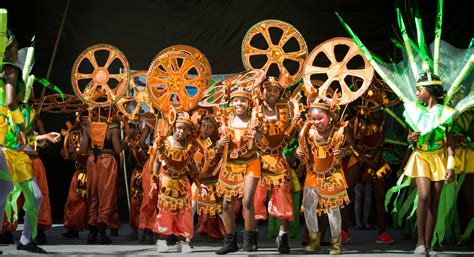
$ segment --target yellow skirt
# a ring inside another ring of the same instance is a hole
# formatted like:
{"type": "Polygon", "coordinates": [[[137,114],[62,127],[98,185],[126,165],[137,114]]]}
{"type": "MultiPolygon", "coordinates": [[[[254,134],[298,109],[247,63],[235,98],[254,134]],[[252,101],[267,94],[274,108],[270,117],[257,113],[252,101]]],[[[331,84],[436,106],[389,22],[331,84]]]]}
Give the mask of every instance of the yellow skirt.
{"type": "Polygon", "coordinates": [[[419,177],[425,177],[433,181],[440,181],[445,180],[446,169],[447,159],[447,155],[446,148],[442,148],[431,152],[427,152],[416,150],[412,153],[405,167],[404,172],[406,176],[414,178],[419,177]]]}
{"type": "Polygon", "coordinates": [[[10,174],[14,183],[19,183],[31,179],[34,175],[32,164],[32,162],[29,157],[25,152],[13,150],[7,148],[3,148],[4,153],[10,172],[10,174]]]}
{"type": "Polygon", "coordinates": [[[455,148],[455,157],[456,161],[455,170],[456,173],[474,173],[474,150],[464,146],[459,146],[455,148]]]}

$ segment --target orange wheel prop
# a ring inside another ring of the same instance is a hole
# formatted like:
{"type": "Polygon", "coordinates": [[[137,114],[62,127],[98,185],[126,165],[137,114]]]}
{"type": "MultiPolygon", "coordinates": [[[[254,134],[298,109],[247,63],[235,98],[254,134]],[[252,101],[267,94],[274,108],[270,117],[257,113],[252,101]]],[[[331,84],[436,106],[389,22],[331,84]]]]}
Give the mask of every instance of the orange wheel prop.
{"type": "Polygon", "coordinates": [[[288,23],[277,20],[264,20],[251,27],[246,34],[242,42],[241,53],[243,64],[246,70],[257,69],[263,69],[267,75],[272,64],[276,64],[280,76],[285,78],[279,81],[285,81],[282,86],[286,87],[291,86],[298,82],[301,78],[303,74],[303,67],[308,51],[305,40],[298,30],[288,23]],[[256,36],[263,37],[268,48],[264,49],[255,46],[251,44],[253,40],[256,36]],[[296,51],[286,52],[286,45],[291,38],[295,38],[298,49],[296,51]],[[275,28],[282,31],[282,35],[278,38],[277,43],[272,39],[277,36],[270,34],[270,28],[275,28]],[[252,59],[257,56],[266,57],[266,60],[263,65],[259,65],[252,63],[252,59]],[[290,64],[292,62],[298,65],[298,69],[294,72],[290,73],[289,66],[295,66],[290,64]]]}
{"type": "Polygon", "coordinates": [[[190,55],[196,60],[199,62],[201,62],[204,68],[206,74],[212,74],[212,72],[210,64],[208,60],[203,53],[196,48],[186,45],[175,45],[168,47],[159,52],[158,55],[161,55],[170,52],[175,51],[182,52],[186,53],[190,55]]]}
{"type": "Polygon", "coordinates": [[[306,87],[316,87],[320,96],[327,96],[331,89],[337,93],[336,101],[341,105],[349,103],[361,96],[367,89],[371,83],[374,75],[374,70],[359,50],[355,43],[350,38],[333,38],[315,47],[309,55],[305,62],[303,79],[306,87]],[[327,78],[322,85],[318,87],[311,82],[311,76],[324,74],[327,78]],[[363,68],[349,68],[348,63],[358,56],[363,59],[363,68]],[[335,48],[341,46],[347,48],[347,53],[342,57],[340,61],[336,57],[336,53],[335,48]],[[329,61],[329,65],[320,66],[314,64],[315,59],[320,56],[324,57],[329,61]],[[352,77],[359,77],[362,81],[361,85],[352,84],[352,77]]]}
{"type": "Polygon", "coordinates": [[[135,82],[135,78],[141,76],[146,77],[148,71],[138,71],[132,73],[130,77],[130,87],[127,93],[127,95],[118,100],[116,104],[117,109],[129,120],[136,120],[140,117],[138,115],[142,106],[142,105],[146,105],[149,111],[150,112],[154,113],[153,105],[149,99],[148,92],[145,87],[142,89],[137,86],[135,82]]]}
{"type": "Polygon", "coordinates": [[[42,99],[37,99],[34,104],[36,108],[41,108],[40,112],[57,113],[70,113],[79,112],[85,110],[88,106],[81,101],[77,96],[69,94],[64,94],[64,102],[62,96],[58,94],[51,95],[47,95],[42,99]]]}
{"type": "Polygon", "coordinates": [[[181,52],[169,52],[162,55],[157,55],[153,61],[147,73],[147,88],[148,94],[153,105],[158,109],[166,113],[172,105],[177,112],[190,110],[195,107],[202,95],[210,80],[210,74],[206,74],[202,63],[196,60],[188,54],[181,52]]]}
{"type": "Polygon", "coordinates": [[[124,54],[117,47],[107,44],[98,44],[85,49],[77,58],[73,66],[71,76],[71,82],[75,93],[79,98],[90,106],[99,107],[109,106],[119,100],[125,93],[128,85],[130,69],[129,64],[124,54]],[[99,58],[106,61],[99,64],[99,58]],[[117,69],[111,72],[111,68],[117,69]],[[118,63],[114,62],[118,59],[118,63]],[[85,83],[82,83],[83,79],[85,83]]]}

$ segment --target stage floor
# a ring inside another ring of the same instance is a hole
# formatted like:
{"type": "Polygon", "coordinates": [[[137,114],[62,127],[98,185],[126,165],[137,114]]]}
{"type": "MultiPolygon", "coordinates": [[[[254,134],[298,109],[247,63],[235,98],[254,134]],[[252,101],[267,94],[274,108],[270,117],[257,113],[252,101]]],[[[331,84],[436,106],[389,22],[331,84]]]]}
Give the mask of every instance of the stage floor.
{"type": "MultiPolygon", "coordinates": [[[[87,245],[85,241],[87,237],[87,231],[81,232],[79,240],[67,240],[60,237],[60,234],[66,231],[61,224],[55,224],[51,230],[46,231],[48,244],[41,246],[51,255],[86,255],[90,256],[97,255],[109,255],[132,256],[158,255],[154,245],[142,245],[137,241],[127,241],[127,235],[131,232],[127,224],[123,224],[118,237],[112,237],[113,244],[109,245],[87,245]]],[[[351,229],[350,232],[353,239],[343,246],[345,256],[405,256],[412,253],[416,243],[415,239],[407,240],[399,240],[400,236],[400,231],[390,230],[389,232],[396,241],[396,244],[386,245],[375,244],[375,238],[376,230],[361,230],[351,229]]],[[[197,235],[194,239],[194,247],[192,256],[204,256],[215,255],[214,251],[223,245],[219,242],[209,242],[206,237],[197,235]]],[[[275,246],[275,240],[267,238],[264,234],[265,227],[260,228],[259,252],[246,252],[240,251],[229,255],[278,255],[275,246]]],[[[474,256],[474,251],[465,246],[448,245],[442,247],[436,252],[432,252],[430,256],[474,256]]],[[[301,243],[301,237],[290,239],[291,255],[307,255],[303,250],[301,243]]],[[[14,245],[0,245],[0,250],[2,250],[4,255],[30,255],[30,253],[22,251],[17,251],[14,245]]],[[[323,246],[321,252],[316,255],[321,256],[328,255],[328,246],[323,246]]],[[[15,240],[18,241],[21,231],[16,231],[14,234],[15,240]]],[[[162,255],[177,255],[177,253],[170,252],[162,255]]]]}

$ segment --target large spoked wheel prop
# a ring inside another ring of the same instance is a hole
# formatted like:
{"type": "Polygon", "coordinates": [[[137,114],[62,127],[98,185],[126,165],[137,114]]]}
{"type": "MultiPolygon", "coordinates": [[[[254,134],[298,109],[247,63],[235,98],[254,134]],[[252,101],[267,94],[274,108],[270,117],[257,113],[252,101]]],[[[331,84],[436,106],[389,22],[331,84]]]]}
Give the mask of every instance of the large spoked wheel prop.
{"type": "Polygon", "coordinates": [[[136,79],[139,77],[146,77],[148,71],[138,71],[132,73],[130,77],[130,86],[127,95],[118,100],[116,104],[117,109],[129,120],[136,120],[139,118],[138,114],[140,113],[140,109],[145,105],[149,112],[154,113],[154,109],[147,92],[146,87],[140,88],[136,83],[136,79]]]}
{"type": "Polygon", "coordinates": [[[41,99],[35,100],[34,105],[36,109],[41,108],[40,112],[57,113],[73,113],[82,111],[86,109],[87,105],[82,102],[77,96],[68,94],[64,94],[64,101],[62,96],[58,94],[54,94],[52,95],[48,95],[41,99]]]}
{"type": "Polygon", "coordinates": [[[302,35],[291,24],[277,20],[266,20],[253,25],[246,34],[243,40],[241,50],[242,60],[246,70],[257,69],[261,69],[265,72],[267,76],[272,76],[279,77],[283,87],[291,86],[298,82],[301,78],[303,73],[304,62],[308,53],[306,43],[302,35]],[[273,70],[275,65],[278,70],[273,70]]]}
{"type": "Polygon", "coordinates": [[[185,45],[174,45],[169,47],[168,47],[159,52],[158,55],[162,55],[166,53],[175,51],[176,52],[182,52],[188,54],[197,61],[201,63],[203,66],[206,75],[207,74],[212,74],[210,63],[203,53],[197,49],[191,46],[185,45]]]}
{"type": "Polygon", "coordinates": [[[363,95],[371,83],[374,75],[373,69],[352,40],[348,38],[333,38],[315,47],[309,55],[304,65],[304,71],[303,80],[307,91],[312,91],[310,87],[317,88],[319,96],[324,97],[330,97],[335,99],[341,105],[349,103],[363,95]],[[315,79],[325,81],[319,86],[312,83],[315,79]],[[354,77],[359,78],[363,83],[352,83],[354,77]],[[333,92],[338,95],[332,95],[333,92]]]}
{"type": "Polygon", "coordinates": [[[239,73],[231,76],[217,83],[205,90],[203,94],[202,99],[199,103],[199,106],[204,107],[216,107],[223,106],[228,104],[230,91],[231,86],[237,84],[247,88],[250,90],[254,89],[258,85],[265,79],[265,71],[258,69],[248,71],[239,73]]]}
{"type": "Polygon", "coordinates": [[[83,51],[77,58],[73,66],[71,78],[71,82],[75,93],[80,99],[89,105],[95,107],[104,107],[116,103],[126,92],[129,81],[129,77],[130,69],[129,64],[124,54],[117,47],[107,44],[98,44],[90,47],[83,51]]]}
{"type": "Polygon", "coordinates": [[[164,54],[156,56],[149,69],[147,75],[147,88],[148,94],[152,103],[155,107],[163,112],[167,113],[172,105],[177,112],[184,111],[188,111],[195,107],[199,101],[210,80],[210,74],[206,74],[202,63],[193,58],[191,55],[181,52],[169,52],[164,54]]]}
{"type": "MultiPolygon", "coordinates": [[[[376,77],[375,77],[366,92],[362,96],[362,105],[366,108],[371,111],[377,111],[382,107],[384,108],[393,106],[399,103],[401,101],[398,97],[384,82],[384,81],[376,77]]],[[[362,80],[359,78],[355,78],[352,84],[362,84],[362,80]]]]}

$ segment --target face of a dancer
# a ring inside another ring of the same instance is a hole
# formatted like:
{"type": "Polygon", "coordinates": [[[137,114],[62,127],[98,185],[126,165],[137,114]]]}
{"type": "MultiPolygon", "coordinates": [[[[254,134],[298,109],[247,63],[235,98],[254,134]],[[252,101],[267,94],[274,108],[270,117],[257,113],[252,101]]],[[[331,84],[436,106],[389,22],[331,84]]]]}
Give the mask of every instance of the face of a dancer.
{"type": "Polygon", "coordinates": [[[315,122],[315,126],[318,132],[320,132],[320,133],[325,131],[329,128],[330,122],[330,118],[327,112],[327,111],[316,108],[312,108],[310,112],[312,120],[315,122]]]}
{"type": "Polygon", "coordinates": [[[14,63],[17,61],[18,55],[18,42],[15,40],[6,48],[5,55],[8,62],[14,63]]]}
{"type": "Polygon", "coordinates": [[[271,104],[275,103],[278,99],[280,95],[280,88],[276,86],[268,86],[264,88],[263,93],[264,99],[267,103],[271,104]]]}
{"type": "Polygon", "coordinates": [[[173,134],[176,140],[180,141],[185,139],[188,135],[190,131],[190,128],[188,124],[180,122],[177,122],[174,127],[174,132],[173,134]]]}
{"type": "Polygon", "coordinates": [[[232,106],[235,114],[240,115],[247,113],[247,109],[249,105],[249,101],[247,98],[239,96],[235,96],[237,97],[232,98],[232,106]]]}
{"type": "Polygon", "coordinates": [[[215,125],[209,120],[206,119],[201,122],[201,126],[200,131],[201,133],[200,137],[204,139],[212,136],[214,133],[216,129],[215,125]]]}
{"type": "Polygon", "coordinates": [[[427,103],[431,95],[427,89],[426,88],[426,87],[421,86],[416,88],[416,96],[418,100],[422,103],[427,103]]]}

